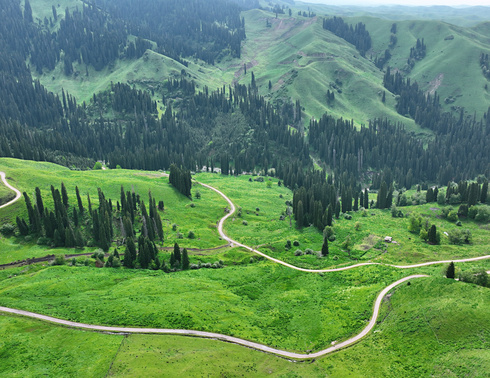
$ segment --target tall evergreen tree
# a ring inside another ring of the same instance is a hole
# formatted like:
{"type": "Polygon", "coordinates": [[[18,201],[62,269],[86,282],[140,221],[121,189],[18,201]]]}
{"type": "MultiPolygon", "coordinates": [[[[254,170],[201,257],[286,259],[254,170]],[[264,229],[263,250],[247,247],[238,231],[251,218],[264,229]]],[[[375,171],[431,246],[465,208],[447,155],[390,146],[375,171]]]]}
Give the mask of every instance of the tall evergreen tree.
{"type": "Polygon", "coordinates": [[[185,247],[182,252],[182,269],[184,270],[188,270],[190,265],[190,263],[187,250],[185,247]]]}
{"type": "Polygon", "coordinates": [[[84,209],[82,201],[78,187],[77,185],[75,189],[76,190],[76,194],[77,200],[79,211],[82,215],[84,211],[84,209]]]}
{"type": "Polygon", "coordinates": [[[304,224],[304,215],[303,202],[301,201],[299,201],[297,207],[297,215],[296,220],[297,226],[299,229],[303,228],[304,224]]]}
{"type": "Polygon", "coordinates": [[[136,247],[134,241],[132,237],[128,237],[126,240],[126,251],[125,251],[123,264],[125,267],[132,268],[134,267],[134,262],[136,259],[137,254],[136,249],[136,247]]]}
{"type": "Polygon", "coordinates": [[[446,273],[446,277],[452,279],[456,278],[455,277],[455,267],[454,262],[450,262],[450,263],[447,268],[446,273]]]}
{"type": "Polygon", "coordinates": [[[325,235],[324,237],[322,247],[321,249],[321,253],[323,257],[327,256],[329,253],[328,243],[328,239],[325,235]]]}

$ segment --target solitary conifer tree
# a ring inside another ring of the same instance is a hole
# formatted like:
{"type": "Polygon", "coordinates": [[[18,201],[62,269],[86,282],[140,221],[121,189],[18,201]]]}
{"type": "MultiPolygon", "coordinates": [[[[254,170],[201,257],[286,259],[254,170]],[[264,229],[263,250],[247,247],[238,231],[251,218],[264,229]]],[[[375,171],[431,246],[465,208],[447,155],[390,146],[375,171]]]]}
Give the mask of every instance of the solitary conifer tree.
{"type": "Polygon", "coordinates": [[[446,273],[446,277],[452,279],[456,278],[455,277],[455,267],[453,262],[451,262],[448,266],[446,273]]]}

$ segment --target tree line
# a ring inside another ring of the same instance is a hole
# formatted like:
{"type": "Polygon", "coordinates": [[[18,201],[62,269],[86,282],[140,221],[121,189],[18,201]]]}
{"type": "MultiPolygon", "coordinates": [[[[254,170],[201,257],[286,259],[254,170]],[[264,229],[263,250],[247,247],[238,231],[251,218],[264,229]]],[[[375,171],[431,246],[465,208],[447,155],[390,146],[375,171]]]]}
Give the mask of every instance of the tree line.
{"type": "Polygon", "coordinates": [[[365,24],[361,22],[357,23],[354,27],[348,24],[340,17],[334,16],[335,17],[323,19],[323,28],[330,31],[339,37],[354,45],[361,55],[364,57],[367,51],[371,48],[372,44],[372,40],[370,35],[366,28],[365,24]]]}

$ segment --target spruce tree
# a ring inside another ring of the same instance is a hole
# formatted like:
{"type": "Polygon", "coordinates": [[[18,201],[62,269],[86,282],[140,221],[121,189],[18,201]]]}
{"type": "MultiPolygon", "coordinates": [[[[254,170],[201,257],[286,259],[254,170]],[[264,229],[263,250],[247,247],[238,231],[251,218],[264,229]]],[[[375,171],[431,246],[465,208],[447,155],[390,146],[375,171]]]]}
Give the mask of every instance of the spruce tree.
{"type": "Polygon", "coordinates": [[[452,279],[456,278],[455,277],[455,267],[454,262],[451,262],[448,266],[446,272],[446,277],[452,279]]]}
{"type": "Polygon", "coordinates": [[[82,201],[78,187],[77,185],[76,187],[76,194],[78,206],[80,213],[83,214],[84,210],[83,204],[82,201]]]}
{"type": "Polygon", "coordinates": [[[322,256],[326,257],[329,253],[328,243],[328,239],[325,235],[324,237],[322,246],[321,251],[322,256]]]}
{"type": "Polygon", "coordinates": [[[188,270],[190,265],[190,263],[187,250],[185,247],[182,252],[182,269],[184,270],[188,270]]]}
{"type": "Polygon", "coordinates": [[[134,241],[132,237],[128,237],[126,241],[126,251],[125,251],[123,264],[125,267],[132,268],[134,267],[134,262],[136,258],[136,247],[134,241]]]}
{"type": "Polygon", "coordinates": [[[64,182],[62,182],[61,185],[61,191],[63,206],[64,204],[65,208],[68,208],[69,204],[68,196],[66,188],[64,184],[64,182]]]}
{"type": "Polygon", "coordinates": [[[482,186],[481,190],[480,201],[483,204],[485,204],[487,200],[488,190],[488,181],[485,181],[482,186]]]}
{"type": "Polygon", "coordinates": [[[175,260],[175,263],[179,265],[180,266],[182,260],[180,248],[178,244],[176,242],[174,245],[174,250],[173,252],[175,260]]]}
{"type": "Polygon", "coordinates": [[[39,187],[36,187],[35,190],[36,198],[36,202],[39,212],[41,215],[42,218],[44,215],[44,206],[41,194],[39,187]]]}
{"type": "Polygon", "coordinates": [[[301,201],[299,201],[297,207],[296,221],[297,227],[298,228],[300,229],[303,228],[304,216],[303,202],[301,201]]]}
{"type": "Polygon", "coordinates": [[[429,230],[428,235],[428,241],[429,243],[434,245],[437,244],[437,230],[435,225],[432,225],[429,230]]]}

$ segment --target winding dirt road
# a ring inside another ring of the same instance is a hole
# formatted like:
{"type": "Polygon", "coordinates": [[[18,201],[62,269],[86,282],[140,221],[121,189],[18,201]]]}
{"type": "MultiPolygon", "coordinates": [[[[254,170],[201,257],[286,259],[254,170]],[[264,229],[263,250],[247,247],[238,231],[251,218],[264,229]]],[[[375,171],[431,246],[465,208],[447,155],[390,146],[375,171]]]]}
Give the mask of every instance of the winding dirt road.
{"type": "Polygon", "coordinates": [[[374,326],[375,326],[382,300],[388,292],[398,285],[411,279],[429,277],[425,275],[413,275],[401,279],[393,283],[384,289],[378,296],[375,302],[374,307],[373,314],[367,326],[357,335],[349,339],[325,349],[314,353],[307,354],[295,353],[273,348],[265,345],[242,339],[226,335],[215,333],[191,330],[173,329],[143,328],[138,328],[116,327],[93,325],[69,321],[39,314],[5,307],[0,307],[0,311],[12,314],[24,316],[70,327],[80,329],[92,330],[102,332],[132,333],[135,334],[166,334],[190,336],[221,340],[246,347],[292,359],[299,360],[317,358],[349,346],[357,342],[369,333],[374,326]]]}
{"type": "Polygon", "coordinates": [[[6,176],[5,172],[1,172],[0,170],[0,176],[5,186],[12,190],[16,193],[16,197],[12,200],[0,206],[0,209],[3,208],[7,207],[11,205],[21,198],[21,192],[17,189],[9,184],[6,180],[6,176]]]}
{"type": "MultiPolygon", "coordinates": [[[[273,348],[262,344],[222,334],[192,330],[170,329],[138,328],[101,326],[74,322],[44,315],[21,310],[4,307],[0,307],[1,312],[24,316],[79,329],[84,329],[102,332],[133,333],[140,334],[167,334],[191,336],[215,339],[228,342],[288,358],[298,360],[318,358],[354,344],[367,335],[375,325],[383,298],[394,288],[402,283],[412,279],[421,278],[430,276],[418,274],[403,278],[389,285],[378,295],[374,304],[373,313],[367,326],[356,336],[318,352],[306,354],[296,353],[273,348]]],[[[264,257],[274,262],[299,271],[316,273],[341,271],[367,265],[383,265],[375,263],[365,263],[339,268],[316,270],[300,268],[269,256],[261,252],[236,241],[228,237],[223,230],[224,223],[236,210],[235,206],[229,198],[217,189],[206,184],[198,183],[220,194],[229,203],[231,211],[221,219],[218,225],[218,230],[221,237],[233,245],[239,246],[264,257]]],[[[12,204],[21,197],[22,193],[7,183],[4,172],[0,172],[4,184],[16,192],[16,198],[1,207],[6,207],[12,204]]],[[[437,261],[407,266],[389,265],[394,267],[404,269],[451,262],[449,261],[437,261]]],[[[463,262],[476,261],[490,258],[489,255],[475,258],[458,260],[452,260],[456,262],[463,262]]]]}
{"type": "Polygon", "coordinates": [[[452,262],[456,263],[477,261],[481,260],[490,259],[490,255],[457,260],[434,261],[411,265],[397,265],[377,263],[361,263],[340,268],[320,269],[311,269],[301,268],[272,257],[248,246],[243,244],[228,237],[223,230],[224,224],[227,219],[232,216],[236,209],[232,201],[223,193],[219,190],[207,184],[199,183],[201,185],[216,192],[226,200],[230,206],[230,212],[223,217],[219,222],[218,229],[221,238],[227,241],[233,246],[240,246],[254,253],[264,257],[274,262],[295,270],[312,273],[317,273],[336,272],[356,268],[361,266],[376,265],[380,265],[389,266],[401,269],[406,269],[448,263],[452,262]]]}

